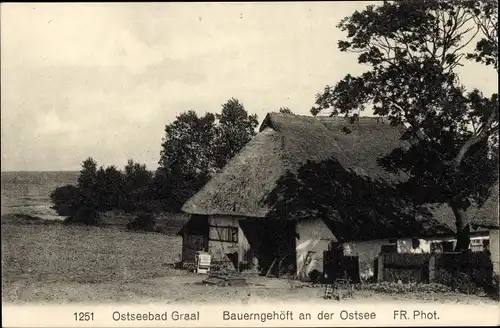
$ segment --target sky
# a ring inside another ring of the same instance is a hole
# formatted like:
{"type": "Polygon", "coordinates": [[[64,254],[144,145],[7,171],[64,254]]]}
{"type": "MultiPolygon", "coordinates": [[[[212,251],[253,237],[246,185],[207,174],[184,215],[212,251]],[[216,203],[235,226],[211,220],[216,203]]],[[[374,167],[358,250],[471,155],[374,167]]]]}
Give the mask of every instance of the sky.
{"type": "MultiPolygon", "coordinates": [[[[336,26],[342,18],[364,8],[369,2],[341,2],[252,3],[63,3],[53,4],[31,3],[1,3],[1,171],[44,171],[79,170],[82,161],[91,155],[100,165],[115,165],[120,168],[131,158],[155,170],[159,158],[164,127],[183,111],[194,110],[199,113],[220,112],[221,105],[233,96],[241,101],[249,113],[256,113],[261,122],[268,112],[287,106],[296,114],[308,115],[316,95],[328,84],[333,85],[348,73],[355,75],[367,69],[358,64],[355,55],[342,53],[337,49],[337,42],[346,36],[336,26]]],[[[466,85],[479,88],[487,94],[498,91],[497,75],[483,66],[474,64],[462,69],[461,78],[466,85]]]]}

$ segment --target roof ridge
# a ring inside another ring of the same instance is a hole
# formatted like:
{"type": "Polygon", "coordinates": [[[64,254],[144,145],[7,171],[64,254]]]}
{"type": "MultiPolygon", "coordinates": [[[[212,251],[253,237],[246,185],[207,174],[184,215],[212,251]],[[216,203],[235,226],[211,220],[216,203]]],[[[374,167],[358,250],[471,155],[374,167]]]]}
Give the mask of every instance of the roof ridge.
{"type": "Polygon", "coordinates": [[[390,124],[387,117],[377,116],[364,116],[350,117],[335,115],[337,116],[317,116],[298,114],[294,114],[275,112],[268,112],[260,127],[261,132],[265,127],[269,126],[276,130],[280,128],[275,124],[281,119],[297,120],[302,121],[307,121],[311,122],[315,121],[323,124],[327,122],[345,122],[349,124],[355,125],[357,123],[380,123],[381,125],[385,125],[389,128],[398,128],[390,124]]]}
{"type": "MultiPolygon", "coordinates": [[[[348,119],[354,116],[345,117],[347,116],[333,115],[315,115],[295,114],[276,112],[272,111],[274,112],[270,112],[265,116],[270,115],[272,115],[288,117],[304,117],[308,118],[327,119],[348,119]]],[[[378,119],[387,120],[387,118],[382,116],[357,116],[358,118],[363,119],[378,119]]]]}

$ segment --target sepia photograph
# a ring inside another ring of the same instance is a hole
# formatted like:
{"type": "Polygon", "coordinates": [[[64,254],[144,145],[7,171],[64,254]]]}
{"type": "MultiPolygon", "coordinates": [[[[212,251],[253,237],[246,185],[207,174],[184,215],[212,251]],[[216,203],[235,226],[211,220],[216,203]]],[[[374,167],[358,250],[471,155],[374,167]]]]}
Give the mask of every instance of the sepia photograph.
{"type": "MultiPolygon", "coordinates": [[[[114,305],[103,316],[115,326],[165,321],[187,325],[208,324],[206,314],[180,306],[220,306],[212,315],[229,325],[283,324],[307,326],[307,322],[378,325],[375,317],[387,316],[392,326],[420,322],[437,325],[448,322],[437,306],[484,306],[490,318],[500,307],[499,194],[498,3],[488,0],[257,2],[1,3],[1,248],[2,304],[12,306],[69,306],[66,317],[80,325],[103,318],[81,304],[114,305]],[[304,305],[304,313],[299,313],[269,306],[291,303],[304,305]],[[381,313],[375,309],[383,303],[409,307],[381,313]],[[148,304],[173,305],[161,313],[148,310],[148,304]],[[124,304],[142,306],[138,311],[119,310],[124,304]],[[241,304],[244,314],[222,307],[241,304]],[[320,304],[309,313],[305,312],[308,303],[320,304]]],[[[57,315],[43,322],[57,322],[57,315]]]]}

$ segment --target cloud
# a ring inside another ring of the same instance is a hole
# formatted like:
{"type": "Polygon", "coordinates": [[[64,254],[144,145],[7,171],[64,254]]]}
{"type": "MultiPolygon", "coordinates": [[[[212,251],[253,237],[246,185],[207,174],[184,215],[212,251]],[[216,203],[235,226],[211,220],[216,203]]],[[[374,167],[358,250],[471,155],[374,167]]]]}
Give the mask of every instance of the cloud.
{"type": "Polygon", "coordinates": [[[44,134],[64,133],[67,131],[71,131],[72,127],[67,124],[64,124],[59,118],[57,114],[54,110],[52,110],[45,114],[40,115],[37,124],[38,129],[38,133],[43,135],[44,134]]]}
{"type": "MultiPolygon", "coordinates": [[[[268,111],[287,106],[297,113],[307,114],[314,101],[314,95],[322,90],[326,84],[333,84],[348,73],[356,74],[364,70],[354,55],[341,53],[337,49],[337,41],[344,35],[334,26],[345,16],[366,6],[368,2],[342,2],[320,3],[297,2],[293,3],[60,3],[3,3],[1,14],[2,65],[1,78],[1,122],[2,170],[43,170],[78,169],[82,160],[91,155],[101,164],[123,166],[128,158],[144,162],[152,168],[156,167],[165,126],[183,111],[194,109],[199,113],[219,111],[223,103],[233,96],[241,100],[248,110],[263,119],[268,111]]],[[[483,67],[481,77],[477,78],[475,69],[463,71],[464,79],[485,90],[497,90],[496,74],[491,79],[483,67]]]]}

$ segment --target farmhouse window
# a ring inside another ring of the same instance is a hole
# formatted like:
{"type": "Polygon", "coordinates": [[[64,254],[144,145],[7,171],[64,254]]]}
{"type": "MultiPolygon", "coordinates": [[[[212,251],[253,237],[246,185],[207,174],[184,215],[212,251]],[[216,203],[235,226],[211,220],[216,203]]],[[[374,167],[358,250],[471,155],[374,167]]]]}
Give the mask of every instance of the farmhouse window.
{"type": "Polygon", "coordinates": [[[443,252],[443,243],[441,242],[431,242],[430,248],[430,252],[432,253],[436,253],[443,252]]]}
{"type": "Polygon", "coordinates": [[[385,245],[382,245],[381,248],[381,252],[384,253],[397,253],[397,245],[393,244],[389,244],[385,245]]]}
{"type": "Polygon", "coordinates": [[[418,239],[412,239],[412,248],[414,249],[418,249],[420,246],[420,240],[418,239]]]}
{"type": "Polygon", "coordinates": [[[484,245],[483,240],[479,239],[474,239],[470,241],[471,245],[471,251],[476,252],[480,252],[484,250],[484,245]]]}
{"type": "Polygon", "coordinates": [[[219,241],[237,243],[238,241],[238,228],[233,226],[212,226],[211,224],[210,229],[215,229],[216,231],[217,238],[213,240],[219,241]]]}
{"type": "Polygon", "coordinates": [[[447,242],[442,242],[443,252],[452,252],[454,247],[454,243],[451,241],[445,241],[447,242]]]}

